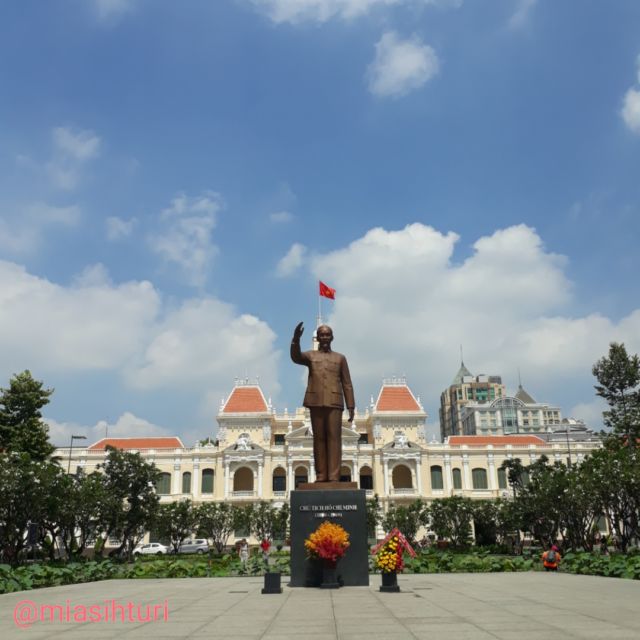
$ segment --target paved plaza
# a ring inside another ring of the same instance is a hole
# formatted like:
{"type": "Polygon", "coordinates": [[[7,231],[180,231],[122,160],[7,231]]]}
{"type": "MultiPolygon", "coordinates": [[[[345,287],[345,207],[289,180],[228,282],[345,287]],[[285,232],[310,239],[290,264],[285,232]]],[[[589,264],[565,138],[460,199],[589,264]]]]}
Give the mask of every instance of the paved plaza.
{"type": "Polygon", "coordinates": [[[126,638],[228,638],[254,640],[268,640],[302,638],[306,640],[398,640],[402,639],[457,640],[485,639],[542,640],[581,638],[607,640],[640,638],[640,581],[530,572],[524,573],[413,575],[399,576],[401,594],[379,593],[380,576],[371,576],[371,586],[327,590],[284,587],[283,594],[261,595],[262,578],[234,578],[109,581],[28,591],[0,596],[0,636],[3,640],[126,638]],[[14,622],[14,608],[23,600],[33,601],[34,605],[63,605],[58,611],[116,602],[118,606],[157,605],[158,620],[151,622],[82,622],[38,621],[28,628],[18,628],[14,622]]]}

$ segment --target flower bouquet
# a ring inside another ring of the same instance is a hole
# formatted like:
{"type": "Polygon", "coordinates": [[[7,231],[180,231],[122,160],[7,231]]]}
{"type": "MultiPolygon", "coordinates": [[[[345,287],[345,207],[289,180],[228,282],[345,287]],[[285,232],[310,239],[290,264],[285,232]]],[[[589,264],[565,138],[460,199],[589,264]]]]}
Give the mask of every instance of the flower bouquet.
{"type": "Polygon", "coordinates": [[[406,552],[413,557],[416,555],[413,549],[401,532],[396,527],[371,551],[375,556],[375,565],[381,571],[382,577],[382,585],[379,591],[388,592],[400,592],[397,582],[397,573],[402,571],[404,568],[403,554],[406,552]]]}
{"type": "Polygon", "coordinates": [[[342,526],[325,521],[305,540],[305,547],[310,557],[318,558],[335,563],[343,556],[350,545],[349,540],[349,535],[342,526]]]}
{"type": "Polygon", "coordinates": [[[376,567],[383,573],[396,573],[400,572],[404,569],[403,550],[397,535],[394,535],[379,549],[375,557],[376,567]]]}
{"type": "Polygon", "coordinates": [[[321,559],[323,564],[322,569],[323,570],[321,588],[339,588],[336,572],[337,561],[344,556],[347,549],[350,545],[349,540],[349,535],[342,526],[325,521],[305,540],[305,547],[309,556],[313,558],[321,559]]]}

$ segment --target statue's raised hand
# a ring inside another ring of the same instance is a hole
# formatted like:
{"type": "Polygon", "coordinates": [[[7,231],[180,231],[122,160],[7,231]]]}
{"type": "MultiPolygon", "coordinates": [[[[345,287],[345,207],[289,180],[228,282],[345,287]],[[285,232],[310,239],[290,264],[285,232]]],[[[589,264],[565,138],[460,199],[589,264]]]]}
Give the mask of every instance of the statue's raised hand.
{"type": "Polygon", "coordinates": [[[293,340],[299,342],[300,339],[304,331],[303,324],[303,322],[300,322],[296,327],[294,330],[293,340]]]}

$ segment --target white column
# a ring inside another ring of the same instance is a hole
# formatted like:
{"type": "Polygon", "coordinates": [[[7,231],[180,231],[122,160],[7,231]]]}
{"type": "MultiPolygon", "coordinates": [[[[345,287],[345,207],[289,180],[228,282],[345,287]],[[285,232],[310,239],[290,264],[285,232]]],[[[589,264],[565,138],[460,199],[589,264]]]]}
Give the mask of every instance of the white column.
{"type": "Polygon", "coordinates": [[[497,479],[495,465],[494,454],[489,452],[488,457],[488,468],[489,466],[488,475],[488,488],[493,491],[497,489],[497,479]]]}
{"type": "Polygon", "coordinates": [[[388,464],[388,460],[385,458],[383,461],[383,472],[384,490],[384,494],[385,496],[389,496],[389,479],[388,475],[389,473],[388,464]]]}
{"type": "Polygon", "coordinates": [[[230,471],[230,465],[229,461],[225,461],[224,466],[224,500],[228,499],[229,495],[230,471]]]}
{"type": "Polygon", "coordinates": [[[180,471],[181,469],[180,464],[174,464],[174,478],[173,485],[171,493],[174,494],[178,494],[182,493],[181,480],[181,475],[180,471]]]}
{"type": "Polygon", "coordinates": [[[446,496],[451,493],[452,485],[451,464],[451,460],[450,455],[444,455],[443,481],[443,488],[446,496]]]}
{"type": "Polygon", "coordinates": [[[262,498],[263,494],[263,461],[259,461],[258,464],[258,492],[257,494],[259,498],[262,498]]]}
{"type": "Polygon", "coordinates": [[[419,456],[416,462],[416,476],[418,495],[422,497],[423,492],[422,491],[421,465],[421,459],[419,456]]]}
{"type": "Polygon", "coordinates": [[[200,492],[200,472],[199,463],[195,460],[193,465],[192,482],[192,493],[194,500],[198,499],[200,492]]]}
{"type": "Polygon", "coordinates": [[[293,468],[292,463],[292,459],[288,457],[287,464],[287,475],[288,479],[287,481],[287,485],[289,492],[293,491],[295,487],[294,486],[293,468]]]}
{"type": "Polygon", "coordinates": [[[462,458],[463,466],[463,490],[473,490],[473,484],[471,478],[469,464],[469,458],[468,454],[463,454],[462,458]]]}
{"type": "Polygon", "coordinates": [[[315,468],[314,460],[315,459],[311,458],[310,463],[309,482],[315,482],[316,475],[315,468]]]}

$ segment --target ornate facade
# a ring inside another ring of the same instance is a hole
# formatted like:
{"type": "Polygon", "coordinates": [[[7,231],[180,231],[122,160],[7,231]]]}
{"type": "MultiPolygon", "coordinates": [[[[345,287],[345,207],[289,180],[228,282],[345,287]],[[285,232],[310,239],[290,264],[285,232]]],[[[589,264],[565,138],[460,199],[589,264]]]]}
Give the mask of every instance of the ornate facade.
{"type": "MultiPolygon", "coordinates": [[[[442,443],[425,441],[426,412],[403,378],[385,379],[377,397],[363,413],[357,413],[353,425],[343,422],[343,479],[356,481],[371,496],[377,493],[384,509],[391,503],[408,502],[420,498],[426,500],[458,494],[478,499],[509,495],[506,477],[499,467],[505,459],[520,458],[525,465],[545,455],[552,460],[579,460],[599,445],[596,440],[572,438],[571,442],[535,435],[451,436],[442,443]]],[[[257,383],[239,379],[228,398],[221,403],[217,419],[218,424],[217,441],[186,448],[178,438],[106,438],[84,449],[59,449],[57,453],[74,471],[79,468],[89,473],[104,459],[106,445],[139,451],[146,460],[154,463],[163,474],[157,488],[163,503],[188,498],[195,502],[224,501],[239,503],[264,500],[279,504],[288,499],[289,491],[300,482],[311,482],[315,479],[311,427],[308,411],[301,407],[294,413],[277,413],[257,383]]]]}

